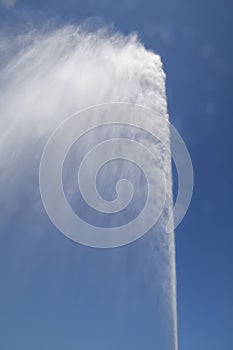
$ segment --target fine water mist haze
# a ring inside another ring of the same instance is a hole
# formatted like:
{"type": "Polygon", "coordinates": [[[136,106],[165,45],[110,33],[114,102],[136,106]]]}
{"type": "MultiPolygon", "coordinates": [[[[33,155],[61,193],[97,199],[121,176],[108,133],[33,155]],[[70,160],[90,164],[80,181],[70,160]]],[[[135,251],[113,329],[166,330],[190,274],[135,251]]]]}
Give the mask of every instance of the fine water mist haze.
{"type": "MultiPolygon", "coordinates": [[[[144,47],[135,34],[126,36],[104,27],[90,31],[83,25],[77,26],[69,25],[64,27],[25,30],[12,38],[10,33],[1,37],[0,113],[1,211],[1,241],[8,246],[16,262],[11,261],[11,255],[2,255],[11,277],[6,280],[6,286],[17,290],[17,298],[13,301],[3,285],[2,296],[8,300],[2,310],[7,314],[11,309],[14,319],[7,319],[6,326],[15,328],[20,324],[20,330],[14,339],[8,339],[9,349],[14,349],[16,343],[28,350],[33,343],[33,349],[39,349],[44,342],[48,348],[64,349],[70,338],[77,349],[147,349],[151,339],[159,350],[177,350],[175,254],[173,234],[165,235],[164,230],[167,218],[172,209],[172,189],[170,156],[168,151],[143,131],[119,127],[101,128],[85,136],[73,147],[64,164],[64,190],[75,211],[94,224],[109,226],[120,224],[117,216],[99,217],[88,211],[76,194],[77,186],[76,171],[82,157],[99,140],[126,135],[155,149],[159,159],[156,165],[163,170],[167,183],[165,208],[158,223],[140,240],[124,247],[106,251],[83,247],[68,240],[52,225],[42,205],[39,190],[39,168],[42,152],[49,137],[58,125],[75,113],[89,107],[106,103],[123,102],[136,104],[150,109],[161,118],[160,122],[154,122],[154,129],[159,128],[160,136],[169,150],[169,129],[164,121],[168,120],[165,87],[165,78],[160,57],[144,47]],[[146,309],[150,319],[142,319],[146,309]],[[28,326],[30,330],[30,337],[26,337],[28,326]]],[[[147,188],[144,175],[131,164],[119,160],[102,169],[97,180],[101,194],[111,200],[115,184],[122,176],[131,179],[135,189],[135,205],[124,214],[123,222],[131,219],[143,205],[147,188]]],[[[159,197],[162,193],[160,179],[155,177],[154,182],[159,197]]],[[[151,171],[151,163],[145,171],[151,171]]],[[[96,119],[101,117],[96,111],[96,119]]]]}

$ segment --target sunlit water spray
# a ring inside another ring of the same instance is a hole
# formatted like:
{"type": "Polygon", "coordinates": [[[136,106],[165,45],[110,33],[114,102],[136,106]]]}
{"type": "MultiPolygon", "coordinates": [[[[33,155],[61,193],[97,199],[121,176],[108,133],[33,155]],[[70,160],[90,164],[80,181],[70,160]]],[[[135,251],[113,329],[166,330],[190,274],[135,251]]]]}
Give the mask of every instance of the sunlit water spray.
{"type": "MultiPolygon", "coordinates": [[[[1,50],[7,50],[9,57],[3,61],[0,83],[1,141],[1,166],[2,170],[1,181],[2,194],[1,202],[5,205],[1,215],[5,225],[18,212],[22,217],[27,215],[21,208],[22,193],[26,181],[30,187],[30,178],[38,178],[39,164],[43,149],[50,135],[60,123],[79,111],[91,106],[115,102],[124,102],[139,105],[149,109],[159,117],[160,121],[152,120],[151,127],[156,129],[168,150],[170,146],[167,109],[165,87],[165,76],[159,56],[148,50],[139,42],[136,35],[124,36],[118,33],[110,34],[107,29],[88,32],[82,27],[67,26],[57,30],[47,31],[31,31],[11,41],[10,37],[1,41],[1,50]]],[[[131,206],[121,220],[119,216],[96,216],[87,208],[80,204],[81,198],[75,198],[77,179],[75,175],[69,182],[69,178],[75,160],[79,164],[82,158],[98,139],[98,132],[102,134],[100,141],[112,138],[126,136],[135,141],[144,143],[148,148],[154,149],[158,159],[155,165],[164,175],[166,182],[166,190],[165,207],[146,244],[141,243],[143,252],[148,255],[147,278],[153,278],[162,298],[164,315],[156,316],[163,319],[162,323],[169,337],[159,350],[178,349],[177,340],[176,283],[174,234],[164,234],[168,216],[172,213],[172,197],[171,164],[170,154],[162,144],[151,139],[150,135],[143,131],[113,126],[94,131],[71,152],[69,165],[64,164],[64,190],[75,212],[80,206],[83,219],[92,220],[91,225],[114,227],[122,225],[133,218],[141,210],[146,197],[142,194],[147,188],[140,171],[131,164],[125,174],[125,162],[107,164],[107,173],[101,170],[98,182],[105,200],[114,200],[111,196],[112,189],[119,178],[132,178],[136,189],[134,206],[131,206]]],[[[159,205],[164,192],[161,178],[155,176],[153,185],[156,189],[155,208],[159,205]]],[[[38,210],[40,198],[39,187],[31,189],[34,210],[38,210]]],[[[100,120],[101,114],[97,108],[90,116],[100,120]]],[[[154,171],[150,163],[144,167],[147,172],[154,171]]],[[[29,218],[27,224],[32,225],[29,218]]],[[[63,135],[63,140],[68,136],[63,135]]]]}

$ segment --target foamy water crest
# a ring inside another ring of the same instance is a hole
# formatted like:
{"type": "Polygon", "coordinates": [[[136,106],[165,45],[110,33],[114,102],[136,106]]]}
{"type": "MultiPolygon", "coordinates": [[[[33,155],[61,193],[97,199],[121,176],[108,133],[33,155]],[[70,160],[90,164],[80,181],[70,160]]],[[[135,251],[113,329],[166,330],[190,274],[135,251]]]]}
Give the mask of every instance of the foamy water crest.
{"type": "Polygon", "coordinates": [[[167,304],[170,332],[174,349],[177,349],[176,285],[175,268],[174,227],[179,224],[187,210],[191,196],[193,180],[191,162],[186,148],[181,138],[168,119],[165,86],[165,76],[159,56],[148,50],[139,42],[136,35],[124,36],[118,33],[110,34],[105,28],[90,33],[79,27],[68,26],[59,29],[41,32],[29,32],[25,35],[21,35],[13,42],[5,38],[0,47],[8,48],[10,55],[8,64],[4,63],[0,79],[1,141],[0,155],[3,172],[1,177],[2,201],[6,209],[2,216],[9,219],[19,209],[22,184],[33,176],[38,176],[38,187],[33,190],[35,198],[35,208],[40,200],[39,187],[45,209],[52,222],[61,232],[74,241],[94,247],[109,248],[127,244],[141,237],[152,229],[156,238],[150,242],[153,247],[157,245],[159,252],[156,260],[162,271],[159,278],[167,304]],[[173,210],[171,162],[173,156],[180,182],[177,199],[173,210]],[[16,204],[10,212],[8,204],[14,200],[16,204]]]}

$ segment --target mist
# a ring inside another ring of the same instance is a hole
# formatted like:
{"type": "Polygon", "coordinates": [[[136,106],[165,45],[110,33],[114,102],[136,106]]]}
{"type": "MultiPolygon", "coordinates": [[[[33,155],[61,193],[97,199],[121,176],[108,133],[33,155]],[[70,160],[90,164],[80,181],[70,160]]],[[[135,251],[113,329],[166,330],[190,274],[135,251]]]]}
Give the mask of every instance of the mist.
{"type": "MultiPolygon", "coordinates": [[[[78,112],[97,105],[123,102],[141,106],[151,110],[161,118],[150,122],[169,149],[169,131],[164,121],[168,120],[165,86],[165,75],[159,55],[145,48],[135,33],[126,36],[111,29],[102,27],[96,30],[89,30],[83,25],[78,26],[69,25],[57,28],[47,26],[41,29],[27,30],[15,36],[13,41],[11,35],[1,35],[0,41],[1,63],[0,88],[0,124],[1,200],[2,242],[7,232],[13,228],[14,232],[28,232],[27,237],[35,236],[40,248],[43,241],[46,245],[47,232],[52,229],[41,201],[39,186],[39,167],[43,150],[50,136],[60,124],[78,112]]],[[[164,349],[177,349],[177,325],[175,259],[174,234],[166,235],[165,230],[168,215],[172,210],[172,188],[170,155],[159,143],[154,141],[144,132],[111,127],[98,130],[101,134],[101,141],[111,138],[126,136],[132,140],[143,143],[155,151],[159,159],[155,166],[163,171],[166,181],[166,192],[165,207],[158,222],[145,237],[132,245],[136,249],[132,256],[134,266],[131,272],[134,281],[131,285],[144,284],[156,300],[157,314],[154,315],[155,333],[155,348],[164,349]],[[136,260],[145,262],[142,267],[136,260]],[[138,275],[135,268],[139,269],[138,275]]],[[[135,188],[134,205],[129,206],[128,211],[108,216],[94,213],[82,203],[82,198],[77,196],[77,182],[76,175],[72,175],[74,167],[78,166],[86,152],[90,150],[98,140],[97,131],[85,136],[71,151],[64,165],[64,190],[75,212],[79,210],[82,217],[97,226],[118,227],[138,215],[145,201],[144,191],[148,188],[142,174],[134,165],[123,162],[108,164],[106,169],[101,170],[98,182],[102,195],[108,200],[113,200],[114,186],[120,178],[130,178],[135,188]]],[[[109,269],[104,272],[111,279],[116,269],[124,269],[124,265],[129,263],[131,245],[103,253],[109,264],[109,269]],[[117,258],[117,251],[123,250],[122,255],[124,259],[117,258]]],[[[155,209],[164,192],[159,176],[154,176],[153,185],[156,189],[155,209]]],[[[122,297],[115,296],[113,303],[126,310],[130,297],[127,290],[122,297]]],[[[154,173],[150,163],[143,168],[152,178],[154,173]]],[[[96,281],[91,287],[101,290],[100,282],[96,281]]],[[[98,121],[102,114],[97,109],[95,117],[98,121]]],[[[90,178],[86,176],[86,183],[88,191],[90,178]]],[[[54,227],[53,235],[60,234],[54,227]]],[[[86,251],[79,251],[80,256],[84,256],[86,251]]],[[[94,277],[89,270],[90,278],[94,277]]],[[[120,347],[124,349],[124,342],[120,347]]]]}

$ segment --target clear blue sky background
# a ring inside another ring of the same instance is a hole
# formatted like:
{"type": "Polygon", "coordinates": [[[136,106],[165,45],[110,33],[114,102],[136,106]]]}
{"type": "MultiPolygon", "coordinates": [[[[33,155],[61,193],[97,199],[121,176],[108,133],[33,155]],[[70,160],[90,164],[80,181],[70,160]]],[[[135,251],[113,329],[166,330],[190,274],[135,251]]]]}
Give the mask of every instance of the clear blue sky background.
{"type": "MultiPolygon", "coordinates": [[[[203,1],[165,0],[128,0],[44,1],[33,1],[21,0],[15,8],[28,11],[35,19],[60,17],[61,22],[76,21],[92,16],[101,16],[106,23],[113,22],[118,30],[124,33],[136,31],[146,46],[161,55],[167,75],[167,90],[170,119],[180,132],[188,147],[192,158],[195,176],[195,188],[192,202],[188,214],[176,232],[179,336],[180,349],[199,350],[233,350],[233,248],[232,209],[233,188],[232,184],[233,172],[232,160],[233,140],[232,136],[233,124],[232,115],[233,105],[232,90],[233,72],[232,68],[233,54],[232,34],[233,30],[232,18],[233,4],[230,0],[207,0],[203,1]]],[[[86,315],[79,318],[80,325],[85,325],[95,315],[108,319],[107,310],[95,305],[101,290],[95,290],[96,300],[91,299],[93,313],[89,315],[78,295],[93,299],[92,285],[85,291],[80,290],[82,286],[77,287],[74,267],[78,262],[86,272],[94,267],[86,257],[90,256],[89,248],[79,248],[74,244],[55,232],[46,239],[46,244],[33,242],[30,233],[25,232],[23,237],[15,234],[24,224],[16,221],[2,239],[0,250],[1,296],[1,313],[0,320],[2,336],[1,350],[29,349],[94,349],[103,330],[99,329],[94,337],[95,343],[86,338],[86,334],[79,335],[77,348],[77,341],[79,324],[73,324],[76,314],[86,315]],[[77,258],[77,249],[86,249],[87,254],[80,254],[81,258],[77,258]],[[40,259],[33,259],[35,253],[39,249],[40,259]],[[70,322],[64,332],[65,321],[70,322]],[[40,328],[42,337],[37,333],[40,328]],[[65,305],[64,296],[68,301],[65,305]]],[[[106,336],[106,349],[154,349],[153,344],[148,342],[126,344],[117,343],[117,332],[106,336]],[[115,339],[115,345],[111,344],[111,339],[115,339]]],[[[114,295],[113,284],[104,281],[104,262],[99,251],[91,252],[99,259],[102,272],[95,278],[102,278],[106,288],[114,295]]],[[[145,299],[140,315],[150,323],[150,307],[145,299]]],[[[145,337],[153,332],[153,326],[144,327],[145,337]]],[[[12,11],[1,9],[1,16],[13,16],[12,11]]],[[[130,263],[129,257],[123,252],[121,257],[130,263]]],[[[83,276],[79,276],[86,285],[90,282],[83,276]]],[[[133,314],[134,304],[132,300],[132,316],[132,320],[137,316],[133,314]]],[[[140,325],[133,323],[131,331],[140,325]]],[[[108,310],[116,315],[118,310],[108,310]]],[[[123,333],[125,324],[118,332],[123,333]]]]}

